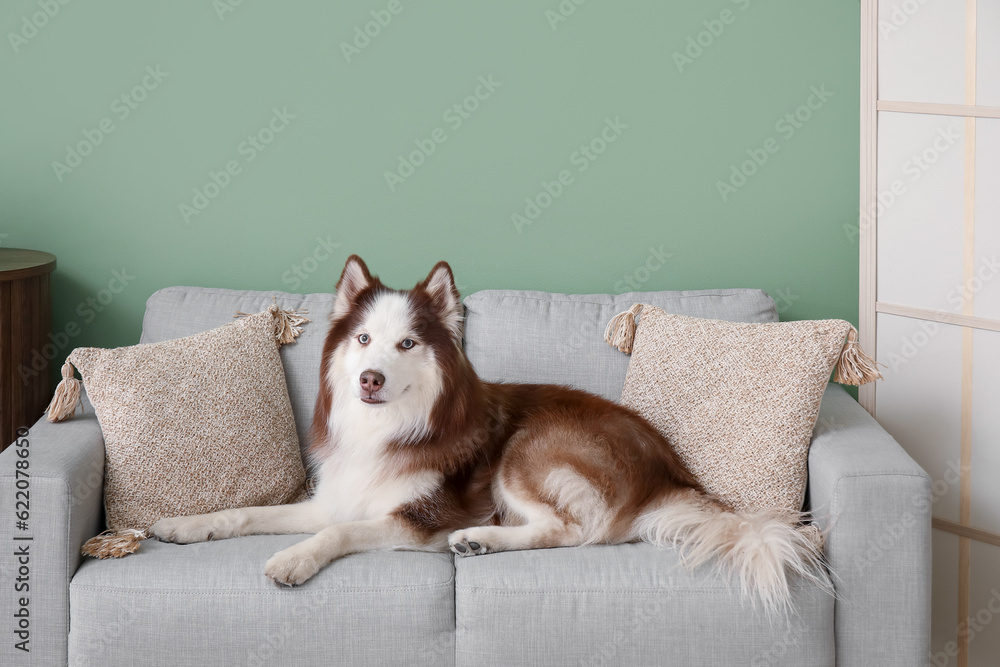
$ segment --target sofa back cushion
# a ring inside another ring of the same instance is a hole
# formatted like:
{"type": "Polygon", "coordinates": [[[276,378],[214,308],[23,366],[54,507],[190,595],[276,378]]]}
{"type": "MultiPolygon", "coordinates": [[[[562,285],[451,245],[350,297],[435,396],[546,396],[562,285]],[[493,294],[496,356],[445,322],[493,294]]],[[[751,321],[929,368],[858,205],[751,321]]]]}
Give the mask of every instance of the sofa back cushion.
{"type": "Polygon", "coordinates": [[[651,304],[673,314],[738,322],[763,323],[779,321],[774,302],[764,291],[750,289],[634,292],[617,295],[571,295],[529,291],[491,290],[476,292],[466,298],[465,350],[479,375],[486,381],[563,384],[592,392],[615,401],[620,399],[630,357],[604,343],[603,335],[609,319],[636,303],[651,304]]]}
{"type": "MultiPolygon", "coordinates": [[[[617,295],[568,295],[529,291],[489,290],[474,293],[466,298],[465,348],[475,368],[486,381],[498,381],[565,384],[597,393],[613,400],[619,400],[630,357],[606,346],[602,338],[606,323],[615,314],[638,302],[649,303],[675,314],[747,322],[776,322],[778,318],[773,301],[761,290],[737,289],[663,292],[636,292],[617,295]]],[[[334,298],[333,293],[295,294],[272,291],[252,291],[194,287],[165,287],[148,298],[140,343],[152,343],[191,335],[229,323],[236,312],[259,313],[275,300],[280,308],[306,308],[310,319],[295,343],[282,346],[280,351],[300,442],[305,447],[319,385],[319,364],[334,298]]]]}

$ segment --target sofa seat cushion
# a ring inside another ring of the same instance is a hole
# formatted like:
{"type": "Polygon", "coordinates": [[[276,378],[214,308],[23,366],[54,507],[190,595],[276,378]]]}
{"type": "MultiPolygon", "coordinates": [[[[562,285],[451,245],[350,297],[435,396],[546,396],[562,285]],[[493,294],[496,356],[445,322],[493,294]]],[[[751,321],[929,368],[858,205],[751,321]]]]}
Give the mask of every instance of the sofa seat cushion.
{"type": "Polygon", "coordinates": [[[742,601],[738,592],[708,566],[687,573],[680,565],[676,551],[639,543],[614,546],[596,546],[499,553],[460,559],[456,565],[456,663],[484,665],[544,664],[549,665],[682,665],[686,667],[730,665],[811,666],[834,666],[834,598],[801,580],[793,581],[795,611],[788,620],[771,620],[742,601]]]}
{"type": "Polygon", "coordinates": [[[350,555],[331,564],[300,588],[280,588],[263,575],[264,563],[273,554],[305,538],[301,535],[247,537],[189,545],[177,545],[148,540],[137,553],[123,559],[85,560],[70,583],[69,664],[274,665],[355,665],[378,664],[452,665],[454,656],[454,564],[449,554],[384,551],[350,555]]]}
{"type": "Polygon", "coordinates": [[[572,295],[530,291],[487,290],[474,293],[466,298],[465,351],[480,377],[486,381],[561,384],[592,392],[614,401],[620,399],[630,357],[607,346],[603,337],[606,325],[613,316],[637,303],[651,304],[673,314],[738,322],[765,323],[779,321],[774,302],[764,291],[752,289],[634,292],[617,295],[572,295]]]}

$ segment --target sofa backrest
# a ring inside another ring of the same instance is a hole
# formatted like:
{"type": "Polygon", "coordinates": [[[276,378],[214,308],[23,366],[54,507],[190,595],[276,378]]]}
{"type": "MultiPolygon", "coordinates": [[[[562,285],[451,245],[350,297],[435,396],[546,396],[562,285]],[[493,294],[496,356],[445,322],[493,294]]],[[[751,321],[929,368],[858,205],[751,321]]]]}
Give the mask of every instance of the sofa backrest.
{"type": "Polygon", "coordinates": [[[774,301],[762,290],[730,289],[721,290],[633,292],[616,295],[571,295],[529,291],[501,290],[480,291],[466,298],[465,351],[481,378],[488,381],[563,384],[586,390],[616,401],[620,398],[630,357],[607,345],[603,337],[608,320],[637,303],[651,304],[673,314],[732,321],[760,323],[778,322],[774,301]]]}
{"type": "MultiPolygon", "coordinates": [[[[557,383],[578,387],[615,400],[620,397],[629,357],[604,344],[603,333],[608,319],[637,302],[650,303],[672,313],[733,321],[770,322],[779,320],[772,299],[761,290],[736,289],[677,292],[639,292],[616,295],[568,295],[526,291],[492,290],[477,292],[466,298],[465,349],[477,371],[487,381],[557,383]]],[[[319,384],[319,364],[334,298],[333,294],[299,294],[192,287],[171,287],[159,290],[148,298],[140,343],[151,343],[191,335],[232,322],[235,312],[258,313],[276,301],[280,308],[305,308],[310,319],[296,343],[283,346],[281,352],[289,392],[301,444],[305,445],[319,384]]]]}

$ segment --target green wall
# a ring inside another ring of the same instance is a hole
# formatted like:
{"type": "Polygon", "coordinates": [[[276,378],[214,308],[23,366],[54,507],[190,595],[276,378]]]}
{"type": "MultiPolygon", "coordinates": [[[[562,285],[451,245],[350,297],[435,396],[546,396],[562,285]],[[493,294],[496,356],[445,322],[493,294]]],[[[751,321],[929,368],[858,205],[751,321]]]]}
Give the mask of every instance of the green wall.
{"type": "Polygon", "coordinates": [[[629,290],[625,276],[642,289],[761,287],[777,298],[783,319],[857,317],[858,242],[848,229],[858,209],[858,3],[779,0],[523,2],[256,1],[177,2],[6,0],[0,7],[0,120],[0,245],[48,250],[59,257],[54,282],[54,328],[80,332],[59,346],[57,363],[76,345],[119,346],[138,340],[145,299],[159,287],[185,285],[310,292],[331,291],[347,255],[358,252],[389,285],[410,286],[442,258],[452,263],[461,289],[514,288],[583,293],[629,290]],[[420,149],[433,150],[411,173],[398,157],[420,149]],[[755,155],[761,167],[748,162],[745,183],[731,171],[755,155]],[[537,215],[525,198],[547,205],[537,215]],[[81,158],[66,154],[83,141],[81,158]],[[650,260],[651,248],[669,257],[650,260]]]}

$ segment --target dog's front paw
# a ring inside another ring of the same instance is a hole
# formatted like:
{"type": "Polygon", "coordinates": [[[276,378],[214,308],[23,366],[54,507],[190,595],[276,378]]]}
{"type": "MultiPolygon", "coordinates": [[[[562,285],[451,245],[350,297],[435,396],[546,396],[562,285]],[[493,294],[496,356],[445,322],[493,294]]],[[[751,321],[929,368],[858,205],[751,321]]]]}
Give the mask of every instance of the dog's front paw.
{"type": "Polygon", "coordinates": [[[215,533],[214,522],[205,515],[175,517],[162,519],[154,523],[149,530],[150,535],[157,537],[160,541],[185,544],[208,541],[218,537],[215,533]]]}
{"type": "Polygon", "coordinates": [[[300,585],[315,575],[320,570],[320,564],[317,558],[312,554],[308,548],[303,548],[298,544],[273,555],[265,564],[265,575],[278,584],[292,586],[300,585]]]}

